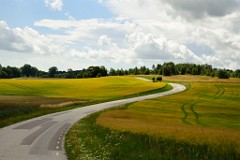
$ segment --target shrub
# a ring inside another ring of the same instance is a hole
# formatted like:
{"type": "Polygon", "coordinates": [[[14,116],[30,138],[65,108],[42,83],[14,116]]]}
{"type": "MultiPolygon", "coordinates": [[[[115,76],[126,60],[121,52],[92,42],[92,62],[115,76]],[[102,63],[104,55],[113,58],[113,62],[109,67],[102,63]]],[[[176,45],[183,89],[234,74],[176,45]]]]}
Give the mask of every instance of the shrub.
{"type": "Polygon", "coordinates": [[[162,81],[162,77],[161,76],[156,78],[158,82],[159,80],[161,82],[162,81]]]}

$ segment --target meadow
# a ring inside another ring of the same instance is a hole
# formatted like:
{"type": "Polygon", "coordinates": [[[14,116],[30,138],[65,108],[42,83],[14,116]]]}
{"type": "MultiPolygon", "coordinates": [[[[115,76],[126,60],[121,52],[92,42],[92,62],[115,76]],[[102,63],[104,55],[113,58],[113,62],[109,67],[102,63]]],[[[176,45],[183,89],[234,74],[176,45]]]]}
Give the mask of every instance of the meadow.
{"type": "Polygon", "coordinates": [[[188,85],[188,90],[178,94],[134,103],[122,106],[93,115],[75,124],[68,134],[66,141],[66,148],[70,159],[88,159],[85,157],[90,157],[93,159],[186,159],[240,159],[240,141],[239,137],[240,133],[240,79],[235,79],[223,80],[215,78],[202,76],[172,76],[170,77],[163,77],[165,81],[182,83],[188,85]]]}
{"type": "Polygon", "coordinates": [[[97,103],[144,94],[147,94],[148,92],[155,91],[166,86],[166,83],[157,83],[155,84],[139,80],[133,77],[108,77],[104,78],[84,79],[0,79],[0,127],[1,127],[20,121],[34,117],[50,113],[87,105],[97,103]]]}

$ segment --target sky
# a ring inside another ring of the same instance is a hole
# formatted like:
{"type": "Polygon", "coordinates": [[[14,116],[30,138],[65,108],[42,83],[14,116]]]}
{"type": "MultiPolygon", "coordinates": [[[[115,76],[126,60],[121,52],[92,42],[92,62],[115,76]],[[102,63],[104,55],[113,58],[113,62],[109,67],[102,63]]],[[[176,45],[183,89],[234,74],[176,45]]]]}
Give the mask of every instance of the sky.
{"type": "Polygon", "coordinates": [[[234,69],[240,69],[240,0],[148,0],[2,0],[0,7],[0,65],[5,66],[9,65],[19,67],[25,64],[30,64],[41,70],[47,71],[51,66],[57,66],[59,70],[76,69],[86,68],[93,65],[104,66],[108,68],[122,69],[132,68],[136,66],[145,66],[150,67],[154,64],[161,64],[165,62],[183,63],[210,64],[214,67],[219,68],[234,69]]]}

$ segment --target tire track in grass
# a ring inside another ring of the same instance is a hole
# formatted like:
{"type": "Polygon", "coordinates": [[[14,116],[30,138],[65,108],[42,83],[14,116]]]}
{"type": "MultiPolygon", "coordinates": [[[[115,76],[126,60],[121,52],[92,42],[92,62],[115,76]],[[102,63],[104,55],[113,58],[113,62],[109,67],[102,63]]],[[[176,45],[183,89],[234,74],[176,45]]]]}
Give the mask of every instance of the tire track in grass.
{"type": "Polygon", "coordinates": [[[182,119],[183,123],[191,125],[191,124],[192,123],[188,122],[187,118],[188,120],[188,114],[186,110],[186,106],[187,106],[189,102],[188,102],[184,104],[183,103],[181,110],[182,108],[182,111],[184,115],[184,117],[182,119]]]}
{"type": "Polygon", "coordinates": [[[214,85],[216,86],[218,90],[214,97],[214,99],[217,99],[223,96],[225,92],[225,89],[223,85],[214,85]]]}
{"type": "Polygon", "coordinates": [[[184,115],[184,117],[182,119],[183,123],[191,125],[195,124],[193,123],[200,124],[199,121],[199,114],[196,112],[194,106],[195,108],[195,105],[199,102],[197,101],[191,101],[189,102],[188,102],[182,105],[182,111],[184,115]],[[189,119],[189,115],[190,116],[193,115],[194,119],[191,123],[191,120],[189,119]],[[191,112],[187,112],[187,109],[188,107],[191,112]]]}
{"type": "MultiPolygon", "coordinates": [[[[202,125],[204,125],[199,122],[199,113],[196,112],[196,104],[200,102],[199,100],[197,101],[190,101],[183,104],[181,109],[184,115],[183,119],[182,117],[182,122],[186,124],[191,125],[195,124],[202,125]],[[190,116],[194,117],[193,121],[192,119],[191,121],[190,116]]],[[[219,84],[220,85],[214,85],[217,87],[217,91],[216,94],[209,98],[210,99],[217,99],[223,96],[225,92],[225,90],[224,86],[219,84]]]]}
{"type": "Polygon", "coordinates": [[[195,107],[197,103],[198,103],[200,102],[196,101],[194,102],[190,105],[190,109],[192,112],[195,118],[195,120],[196,124],[200,124],[199,121],[199,114],[195,111],[195,107]]]}
{"type": "Polygon", "coordinates": [[[2,82],[5,84],[18,88],[30,90],[34,90],[35,91],[40,89],[38,89],[29,87],[22,85],[11,83],[2,82]]]}

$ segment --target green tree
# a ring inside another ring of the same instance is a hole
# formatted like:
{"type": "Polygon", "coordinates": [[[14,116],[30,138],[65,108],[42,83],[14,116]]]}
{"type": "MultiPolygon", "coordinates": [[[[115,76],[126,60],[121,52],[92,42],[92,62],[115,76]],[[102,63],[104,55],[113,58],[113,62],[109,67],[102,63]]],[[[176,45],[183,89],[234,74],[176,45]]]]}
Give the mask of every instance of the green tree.
{"type": "Polygon", "coordinates": [[[229,76],[228,72],[224,69],[222,70],[221,68],[218,72],[218,78],[223,79],[228,79],[229,77],[229,76]]]}
{"type": "Polygon", "coordinates": [[[1,78],[2,69],[2,65],[0,63],[0,76],[1,78]]]}
{"type": "Polygon", "coordinates": [[[139,70],[136,66],[134,69],[134,75],[138,75],[139,74],[139,70]]]}
{"type": "Polygon", "coordinates": [[[48,73],[50,78],[54,78],[58,71],[58,68],[55,66],[54,66],[50,68],[49,69],[48,73]]]}
{"type": "Polygon", "coordinates": [[[175,64],[172,62],[167,62],[169,63],[164,63],[162,69],[162,73],[165,77],[166,76],[176,75],[176,71],[175,64]]]}
{"type": "Polygon", "coordinates": [[[29,77],[31,74],[31,65],[27,64],[26,64],[20,68],[22,75],[23,76],[29,77]]]}
{"type": "Polygon", "coordinates": [[[109,72],[109,75],[112,76],[116,76],[117,74],[116,75],[116,70],[112,68],[111,68],[109,72]]]}

